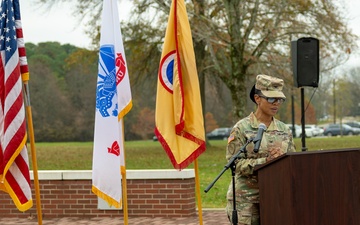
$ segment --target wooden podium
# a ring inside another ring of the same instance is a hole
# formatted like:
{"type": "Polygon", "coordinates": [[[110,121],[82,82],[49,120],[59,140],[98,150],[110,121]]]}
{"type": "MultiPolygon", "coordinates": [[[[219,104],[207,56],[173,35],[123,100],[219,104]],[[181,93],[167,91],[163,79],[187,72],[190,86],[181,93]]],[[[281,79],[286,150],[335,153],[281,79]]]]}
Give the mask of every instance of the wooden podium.
{"type": "Polygon", "coordinates": [[[344,149],[342,150],[328,150],[288,153],[272,161],[255,168],[258,174],[260,197],[260,211],[261,225],[360,225],[360,149],[344,149]]]}

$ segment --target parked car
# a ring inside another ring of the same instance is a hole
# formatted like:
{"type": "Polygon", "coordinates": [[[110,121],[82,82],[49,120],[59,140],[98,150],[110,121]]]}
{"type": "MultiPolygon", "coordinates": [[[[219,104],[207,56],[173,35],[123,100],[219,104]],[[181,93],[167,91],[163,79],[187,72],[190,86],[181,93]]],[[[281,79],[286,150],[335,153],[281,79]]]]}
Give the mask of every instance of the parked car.
{"type": "MultiPolygon", "coordinates": [[[[300,126],[295,124],[295,133],[294,137],[300,137],[302,132],[302,130],[300,126]]],[[[286,124],[292,132],[293,132],[293,128],[292,124],[286,124]]]]}
{"type": "MultiPolygon", "coordinates": [[[[301,137],[302,135],[302,127],[299,125],[295,124],[295,137],[301,137]]],[[[313,133],[309,130],[305,129],[305,137],[312,137],[313,135],[313,133]]],[[[292,128],[292,124],[287,124],[287,125],[291,131],[293,131],[292,128]]]]}
{"type": "Polygon", "coordinates": [[[341,124],[343,125],[337,124],[330,124],[324,128],[324,133],[322,133],[326,136],[334,136],[341,135],[341,133],[344,135],[349,135],[349,136],[353,135],[357,135],[360,133],[359,130],[355,129],[354,129],[350,126],[346,124],[341,124]]]}
{"type": "Polygon", "coordinates": [[[206,134],[206,137],[210,140],[226,140],[229,136],[232,128],[228,128],[224,127],[226,128],[217,128],[210,132],[206,134]]]}
{"type": "Polygon", "coordinates": [[[306,124],[305,127],[306,133],[311,133],[313,137],[314,136],[319,136],[323,135],[323,129],[314,124],[306,124]]]}
{"type": "Polygon", "coordinates": [[[344,124],[351,126],[354,131],[354,134],[360,134],[360,123],[355,121],[351,122],[345,122],[344,124]]]}
{"type": "Polygon", "coordinates": [[[360,122],[354,121],[350,122],[346,122],[343,124],[346,124],[354,128],[355,126],[355,128],[359,128],[360,130],[360,122]]]}

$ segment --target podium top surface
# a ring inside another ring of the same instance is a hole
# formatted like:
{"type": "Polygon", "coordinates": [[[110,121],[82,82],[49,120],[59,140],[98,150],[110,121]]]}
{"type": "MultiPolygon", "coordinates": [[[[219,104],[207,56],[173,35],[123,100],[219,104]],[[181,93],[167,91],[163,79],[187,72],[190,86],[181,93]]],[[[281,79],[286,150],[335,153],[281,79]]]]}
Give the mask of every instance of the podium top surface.
{"type": "Polygon", "coordinates": [[[290,156],[305,155],[325,154],[329,154],[343,152],[359,151],[360,153],[360,148],[348,148],[344,149],[339,149],[321,150],[304,151],[298,152],[289,152],[283,155],[263,164],[255,166],[255,167],[254,171],[256,172],[261,169],[282,159],[290,156]]]}

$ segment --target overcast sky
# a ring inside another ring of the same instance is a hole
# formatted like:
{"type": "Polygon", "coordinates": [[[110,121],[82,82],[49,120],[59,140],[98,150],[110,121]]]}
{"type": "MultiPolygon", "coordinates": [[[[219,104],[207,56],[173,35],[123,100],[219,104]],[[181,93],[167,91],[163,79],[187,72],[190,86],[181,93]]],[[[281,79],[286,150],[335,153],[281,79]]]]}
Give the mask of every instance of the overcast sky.
{"type": "MultiPolygon", "coordinates": [[[[21,13],[24,36],[25,42],[31,42],[36,44],[40,42],[55,41],[59,42],[62,44],[69,43],[79,47],[87,48],[90,44],[90,39],[85,34],[83,30],[83,24],[77,24],[80,22],[71,15],[73,9],[71,5],[62,3],[59,4],[55,7],[49,10],[45,10],[45,8],[39,8],[33,4],[34,0],[20,0],[21,13]]],[[[354,33],[360,36],[360,0],[343,0],[350,5],[347,6],[350,12],[348,16],[350,19],[349,24],[354,33]]],[[[119,10],[120,20],[124,20],[128,14],[129,6],[128,0],[121,0],[119,4],[119,10]]],[[[359,55],[360,53],[352,53],[348,65],[356,65],[360,59],[359,55]]]]}
{"type": "MultiPolygon", "coordinates": [[[[91,42],[87,35],[84,32],[84,22],[82,23],[72,15],[74,6],[69,3],[58,3],[55,7],[48,9],[45,7],[40,7],[35,5],[33,0],[20,0],[21,16],[22,23],[25,42],[31,42],[37,44],[41,42],[54,41],[60,42],[62,44],[69,43],[79,47],[88,47],[91,42]]],[[[129,8],[130,6],[127,0],[121,0],[118,5],[120,20],[124,20],[128,14],[129,8]]]]}

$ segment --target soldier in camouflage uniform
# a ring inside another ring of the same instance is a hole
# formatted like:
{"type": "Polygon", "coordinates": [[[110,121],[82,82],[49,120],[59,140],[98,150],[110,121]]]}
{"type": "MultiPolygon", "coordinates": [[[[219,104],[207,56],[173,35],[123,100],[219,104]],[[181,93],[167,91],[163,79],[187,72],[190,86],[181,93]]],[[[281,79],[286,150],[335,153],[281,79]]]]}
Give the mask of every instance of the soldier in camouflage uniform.
{"type": "MultiPolygon", "coordinates": [[[[229,137],[226,152],[226,159],[229,160],[243,147],[248,140],[254,138],[257,134],[260,122],[265,124],[267,128],[263,135],[258,153],[253,153],[254,143],[250,143],[246,149],[246,157],[235,160],[236,166],[235,177],[236,203],[236,207],[238,214],[238,224],[243,225],[260,225],[259,202],[259,193],[257,175],[253,174],[255,165],[262,164],[288,152],[292,152],[296,151],[291,130],[285,124],[274,117],[283,101],[285,100],[285,96],[282,91],[284,80],[265,75],[257,75],[256,82],[250,93],[250,99],[257,104],[256,112],[252,112],[249,116],[238,121],[233,128],[229,137]]],[[[228,203],[226,209],[230,222],[232,222],[233,200],[232,182],[231,181],[227,194],[228,203]]]]}

